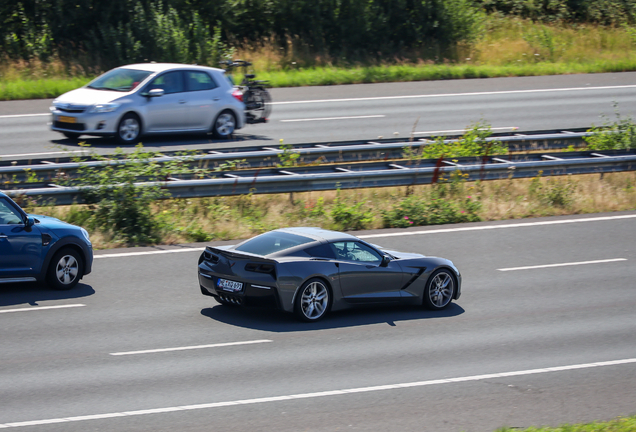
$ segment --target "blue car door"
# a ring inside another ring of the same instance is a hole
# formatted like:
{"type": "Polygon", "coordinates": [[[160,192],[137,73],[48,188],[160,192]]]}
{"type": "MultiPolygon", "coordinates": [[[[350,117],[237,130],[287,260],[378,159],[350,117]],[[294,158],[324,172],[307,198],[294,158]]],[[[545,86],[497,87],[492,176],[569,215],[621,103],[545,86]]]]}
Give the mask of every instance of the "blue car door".
{"type": "Polygon", "coordinates": [[[23,215],[7,200],[0,196],[0,278],[25,277],[34,277],[39,273],[42,263],[42,239],[40,231],[36,226],[26,227],[23,215]]]}

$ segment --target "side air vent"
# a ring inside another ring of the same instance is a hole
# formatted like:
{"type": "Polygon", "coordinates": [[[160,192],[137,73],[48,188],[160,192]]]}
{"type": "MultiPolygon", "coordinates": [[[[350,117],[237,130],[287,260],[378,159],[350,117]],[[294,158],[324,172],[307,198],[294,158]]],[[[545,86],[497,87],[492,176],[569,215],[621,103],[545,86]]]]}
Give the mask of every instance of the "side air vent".
{"type": "Polygon", "coordinates": [[[42,236],[42,246],[48,246],[50,243],[52,239],[51,235],[47,234],[48,233],[43,233],[42,236]]]}

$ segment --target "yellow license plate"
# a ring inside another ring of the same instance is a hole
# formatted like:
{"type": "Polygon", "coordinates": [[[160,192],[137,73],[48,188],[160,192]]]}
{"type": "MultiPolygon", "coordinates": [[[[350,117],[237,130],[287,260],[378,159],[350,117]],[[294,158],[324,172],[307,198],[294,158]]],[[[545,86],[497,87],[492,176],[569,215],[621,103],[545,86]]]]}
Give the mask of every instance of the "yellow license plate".
{"type": "Polygon", "coordinates": [[[59,116],[58,119],[59,122],[72,123],[76,123],[76,118],[72,117],[64,116],[59,116]]]}

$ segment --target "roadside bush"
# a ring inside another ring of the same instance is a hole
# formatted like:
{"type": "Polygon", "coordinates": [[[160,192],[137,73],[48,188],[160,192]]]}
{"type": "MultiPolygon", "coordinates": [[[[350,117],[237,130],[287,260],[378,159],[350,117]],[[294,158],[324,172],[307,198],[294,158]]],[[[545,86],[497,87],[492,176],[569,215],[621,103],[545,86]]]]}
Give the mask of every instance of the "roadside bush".
{"type": "Polygon", "coordinates": [[[626,118],[622,118],[620,114],[616,110],[616,119],[613,123],[606,118],[604,125],[599,127],[593,127],[587,131],[595,134],[584,138],[588,145],[588,150],[612,150],[631,149],[636,148],[636,125],[630,117],[626,118]]]}
{"type": "Polygon", "coordinates": [[[142,179],[148,182],[162,182],[167,176],[177,174],[186,168],[179,161],[168,164],[159,164],[150,160],[157,154],[150,152],[146,152],[141,145],[131,154],[125,156],[119,148],[113,158],[119,163],[109,164],[110,160],[94,153],[92,157],[104,163],[101,167],[82,166],[73,178],[62,178],[57,181],[60,185],[80,187],[82,193],[82,198],[88,205],[82,210],[73,212],[73,219],[93,229],[97,229],[119,242],[131,245],[158,243],[161,239],[161,224],[150,206],[157,200],[166,198],[167,194],[161,188],[160,184],[142,186],[137,183],[142,179]]]}
{"type": "Polygon", "coordinates": [[[346,204],[342,198],[339,189],[337,195],[334,201],[330,214],[331,217],[336,229],[345,230],[358,230],[365,229],[374,220],[373,212],[364,208],[364,202],[358,202],[351,205],[346,204]]]}
{"type": "MultiPolygon", "coordinates": [[[[494,141],[490,141],[486,140],[492,135],[491,127],[489,123],[482,121],[469,125],[465,134],[456,141],[452,142],[447,141],[444,137],[437,137],[433,143],[427,144],[421,147],[419,158],[424,159],[437,159],[441,157],[445,158],[496,155],[500,155],[507,154],[508,150],[507,145],[494,141]]],[[[406,154],[407,158],[410,155],[406,154]]]]}

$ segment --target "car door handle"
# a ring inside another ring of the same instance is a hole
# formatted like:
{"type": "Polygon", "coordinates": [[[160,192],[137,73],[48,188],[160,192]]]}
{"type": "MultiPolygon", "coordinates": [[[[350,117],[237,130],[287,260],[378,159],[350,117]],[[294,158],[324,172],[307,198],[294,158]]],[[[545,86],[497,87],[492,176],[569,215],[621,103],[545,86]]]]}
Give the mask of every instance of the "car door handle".
{"type": "Polygon", "coordinates": [[[179,104],[185,104],[186,102],[186,100],[179,100],[179,104]]]}
{"type": "Polygon", "coordinates": [[[0,239],[3,238],[8,238],[8,236],[3,234],[0,234],[0,239]]]}
{"type": "Polygon", "coordinates": [[[221,99],[219,98],[213,98],[213,101],[218,101],[221,99]]]}

